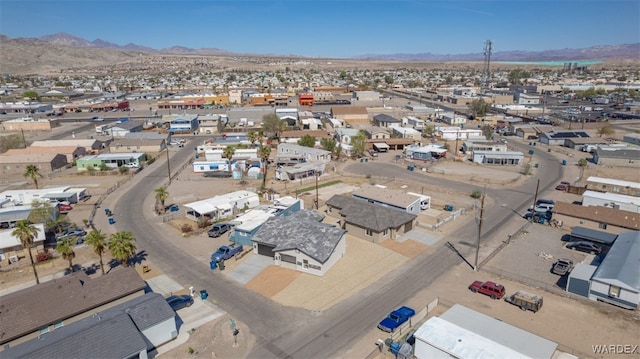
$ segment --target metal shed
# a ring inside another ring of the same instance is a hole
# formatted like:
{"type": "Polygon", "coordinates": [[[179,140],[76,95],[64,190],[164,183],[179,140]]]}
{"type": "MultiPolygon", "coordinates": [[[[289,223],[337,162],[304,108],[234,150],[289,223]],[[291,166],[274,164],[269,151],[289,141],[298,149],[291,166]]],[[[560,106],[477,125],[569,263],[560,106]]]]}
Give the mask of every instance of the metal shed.
{"type": "Polygon", "coordinates": [[[580,263],[575,266],[575,267],[571,272],[568,277],[566,291],[568,292],[586,297],[588,297],[590,288],[590,280],[597,268],[597,266],[580,263]]]}

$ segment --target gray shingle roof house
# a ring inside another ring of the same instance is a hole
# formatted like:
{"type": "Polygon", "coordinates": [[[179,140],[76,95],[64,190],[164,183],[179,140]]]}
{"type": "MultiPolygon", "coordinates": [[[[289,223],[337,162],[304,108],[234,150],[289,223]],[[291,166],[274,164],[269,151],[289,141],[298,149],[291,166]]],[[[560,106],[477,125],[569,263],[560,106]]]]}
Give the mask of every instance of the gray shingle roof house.
{"type": "Polygon", "coordinates": [[[252,238],[254,253],[268,256],[274,258],[274,264],[312,274],[322,276],[344,255],[346,250],[345,239],[345,230],[319,222],[324,218],[323,214],[308,210],[302,210],[285,217],[271,217],[264,223],[252,238]]]}
{"type": "Polygon", "coordinates": [[[413,229],[416,217],[415,215],[389,208],[373,204],[344,195],[334,195],[325,203],[327,207],[327,213],[334,217],[344,219],[344,227],[348,233],[375,243],[379,243],[387,239],[394,239],[399,235],[403,234],[413,229]]]}
{"type": "Polygon", "coordinates": [[[640,231],[624,231],[619,234],[617,239],[592,277],[589,298],[592,299],[602,301],[629,309],[637,309],[640,304],[640,273],[639,269],[640,257],[640,231]]]}
{"type": "Polygon", "coordinates": [[[60,327],[56,330],[11,348],[4,350],[3,356],[14,358],[119,358],[146,357],[148,351],[161,344],[173,339],[177,336],[175,313],[162,296],[156,293],[148,293],[143,296],[133,299],[101,312],[96,312],[92,315],[71,324],[60,327]]]}
{"type": "Polygon", "coordinates": [[[0,345],[15,345],[56,329],[62,324],[67,325],[85,317],[87,312],[93,310],[103,310],[114,306],[113,301],[130,299],[143,295],[146,284],[133,268],[117,268],[109,273],[92,279],[85,272],[78,272],[31,287],[0,297],[0,323],[11,323],[11,325],[0,325],[0,345]]]}

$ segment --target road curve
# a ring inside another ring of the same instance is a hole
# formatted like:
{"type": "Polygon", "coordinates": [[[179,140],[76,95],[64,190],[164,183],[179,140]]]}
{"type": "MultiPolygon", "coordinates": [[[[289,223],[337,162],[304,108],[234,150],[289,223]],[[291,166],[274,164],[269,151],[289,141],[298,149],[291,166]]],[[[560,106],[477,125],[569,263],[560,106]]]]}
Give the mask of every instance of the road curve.
{"type": "MultiPolygon", "coordinates": [[[[154,263],[180,283],[192,285],[198,289],[207,289],[219,306],[233,317],[247,324],[257,340],[249,358],[322,358],[335,357],[349,348],[364,333],[375,327],[375,323],[391,309],[405,302],[419,291],[431,284],[452,267],[460,263],[461,259],[444,245],[439,246],[433,254],[425,253],[414,258],[400,268],[391,272],[372,285],[318,316],[313,316],[305,310],[282,306],[245,288],[215,271],[211,271],[191,256],[164,239],[169,233],[155,219],[150,208],[144,208],[144,200],[153,194],[153,190],[166,182],[166,167],[161,160],[136,175],[146,177],[129,188],[115,207],[115,212],[127,215],[119,217],[116,225],[119,230],[130,230],[137,239],[138,247],[144,251],[154,263]]],[[[482,239],[488,238],[504,224],[513,219],[514,211],[522,211],[531,203],[537,179],[541,179],[540,193],[545,191],[561,178],[562,170],[558,160],[547,153],[541,152],[535,156],[541,167],[532,180],[514,189],[487,189],[487,193],[500,205],[485,209],[482,239]]],[[[376,162],[365,165],[349,165],[347,169],[356,173],[369,170],[384,176],[385,171],[391,171],[393,177],[440,185],[468,193],[480,187],[469,184],[436,179],[389,164],[376,162]]],[[[473,226],[465,226],[454,232],[447,240],[453,242],[477,237],[477,229],[473,226]]],[[[174,154],[171,160],[171,168],[177,168],[191,156],[192,140],[186,148],[174,154]]],[[[525,149],[524,145],[515,144],[525,149]]]]}

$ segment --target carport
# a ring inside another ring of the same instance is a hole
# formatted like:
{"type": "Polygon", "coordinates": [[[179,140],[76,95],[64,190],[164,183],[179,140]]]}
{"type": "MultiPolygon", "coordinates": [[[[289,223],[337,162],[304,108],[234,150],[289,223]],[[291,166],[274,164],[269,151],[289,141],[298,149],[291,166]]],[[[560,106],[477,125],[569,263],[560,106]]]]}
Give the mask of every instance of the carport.
{"type": "Polygon", "coordinates": [[[390,148],[390,147],[388,144],[384,143],[374,143],[373,146],[376,151],[381,152],[388,152],[390,148]]]}
{"type": "Polygon", "coordinates": [[[580,263],[575,266],[575,268],[571,272],[568,277],[567,282],[567,286],[566,291],[575,294],[586,297],[588,297],[591,283],[591,278],[596,270],[597,266],[580,263]]]}
{"type": "Polygon", "coordinates": [[[610,246],[614,243],[618,235],[616,234],[599,231],[584,227],[579,226],[575,226],[572,231],[570,235],[572,241],[581,240],[590,241],[599,244],[610,246]]]}

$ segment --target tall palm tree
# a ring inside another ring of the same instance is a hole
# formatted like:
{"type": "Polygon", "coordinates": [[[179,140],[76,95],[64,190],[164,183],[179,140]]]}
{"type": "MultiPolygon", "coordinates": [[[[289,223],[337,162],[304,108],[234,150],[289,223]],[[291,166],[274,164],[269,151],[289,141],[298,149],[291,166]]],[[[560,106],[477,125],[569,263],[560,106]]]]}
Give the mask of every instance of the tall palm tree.
{"type": "Polygon", "coordinates": [[[43,178],[43,176],[40,172],[40,169],[35,165],[27,165],[25,169],[25,171],[23,175],[25,178],[29,178],[33,181],[36,188],[36,189],[40,188],[38,186],[38,178],[43,178]]]}
{"type": "Polygon", "coordinates": [[[99,230],[93,230],[89,232],[85,238],[86,244],[93,248],[94,252],[99,256],[100,260],[100,267],[103,275],[104,273],[103,255],[107,248],[106,235],[99,230]]]}
{"type": "Polygon", "coordinates": [[[16,222],[15,228],[12,232],[12,236],[13,236],[19,239],[23,248],[27,249],[36,280],[36,284],[40,284],[35,264],[32,255],[31,248],[34,243],[34,239],[38,236],[39,229],[31,224],[28,220],[21,220],[16,222]]]}
{"type": "Polygon", "coordinates": [[[169,196],[169,192],[168,192],[166,187],[162,187],[155,189],[156,209],[156,211],[158,207],[158,203],[160,203],[163,213],[165,210],[165,201],[169,196]]]}
{"type": "Polygon", "coordinates": [[[268,162],[271,151],[271,148],[268,146],[262,146],[259,151],[259,155],[260,157],[263,161],[265,168],[264,170],[262,187],[264,189],[266,185],[266,179],[268,166],[268,162]]]}
{"type": "Polygon", "coordinates": [[[73,265],[72,261],[75,257],[75,253],[73,249],[74,241],[75,243],[75,238],[71,237],[65,237],[58,241],[56,248],[57,252],[61,254],[64,259],[68,260],[69,264],[69,270],[73,273],[73,265]]]}
{"type": "Polygon", "coordinates": [[[134,256],[136,251],[135,239],[132,233],[127,231],[121,231],[115,233],[111,235],[108,245],[109,250],[116,259],[121,261],[122,265],[126,268],[128,265],[128,260],[134,256]]]}

